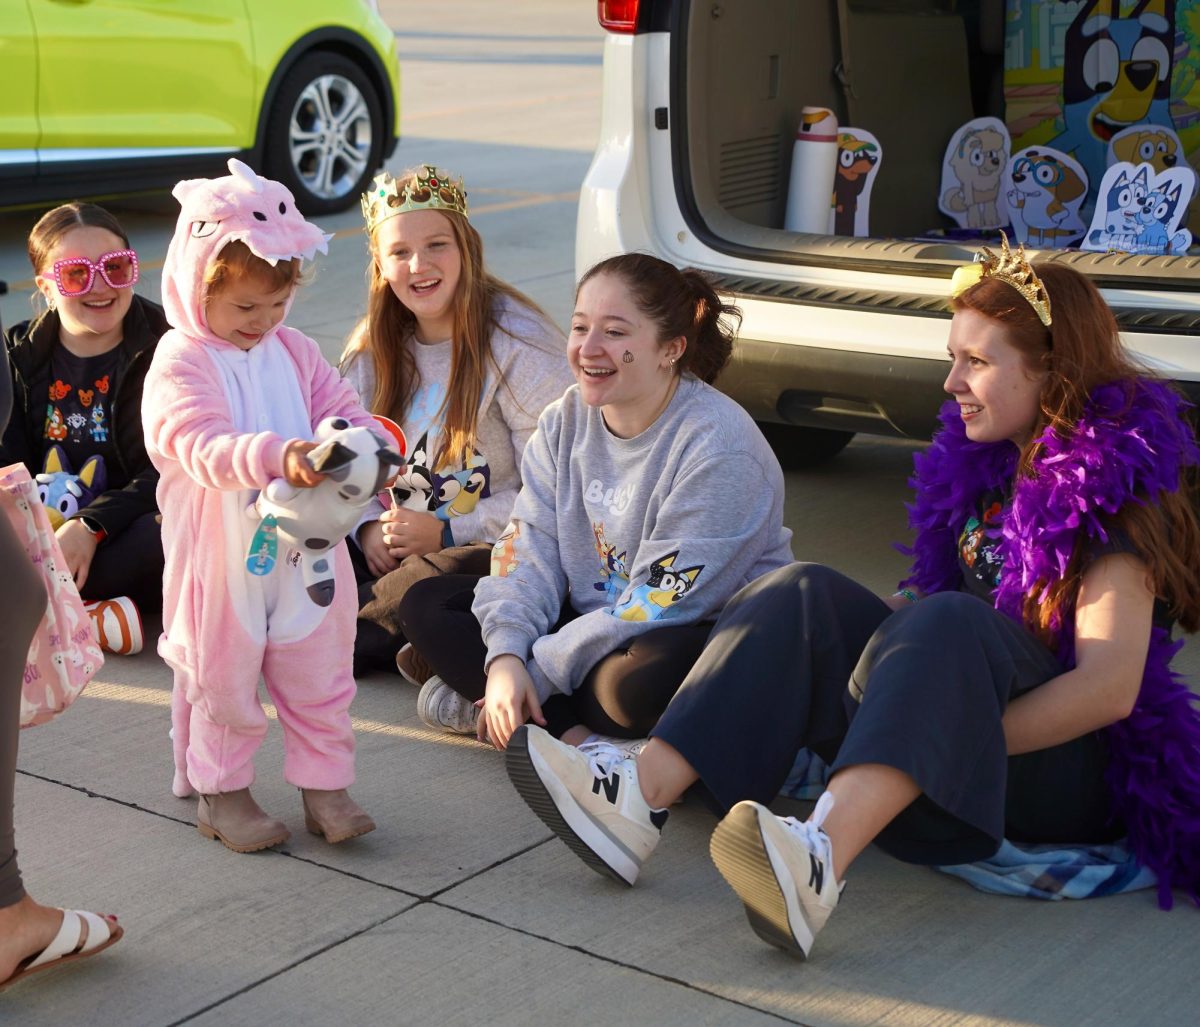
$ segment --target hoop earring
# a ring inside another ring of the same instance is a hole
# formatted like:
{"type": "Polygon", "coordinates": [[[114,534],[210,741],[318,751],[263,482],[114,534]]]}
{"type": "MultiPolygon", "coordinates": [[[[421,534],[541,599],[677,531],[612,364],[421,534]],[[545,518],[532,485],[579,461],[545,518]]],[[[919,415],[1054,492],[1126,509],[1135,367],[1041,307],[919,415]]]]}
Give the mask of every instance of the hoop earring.
{"type": "Polygon", "coordinates": [[[54,311],[56,308],[56,302],[53,293],[45,297],[46,299],[47,307],[49,311],[54,311]]]}

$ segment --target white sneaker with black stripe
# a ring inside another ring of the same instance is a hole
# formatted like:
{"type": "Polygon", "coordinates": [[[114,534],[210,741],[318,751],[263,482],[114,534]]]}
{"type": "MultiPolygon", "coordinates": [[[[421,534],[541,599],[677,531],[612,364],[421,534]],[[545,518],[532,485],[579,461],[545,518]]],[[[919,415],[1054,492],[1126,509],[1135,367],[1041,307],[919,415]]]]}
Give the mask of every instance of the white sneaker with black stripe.
{"type": "Polygon", "coordinates": [[[830,839],[820,827],[834,802],[831,793],[823,793],[809,821],[800,822],[793,818],[780,818],[759,803],[746,800],[735,805],[713,832],[709,850],[718,870],[742,901],[751,926],[762,939],[806,959],[817,935],[838,903],[842,887],[834,880],[830,839]]]}
{"type": "Polygon", "coordinates": [[[637,777],[636,759],[609,743],[595,742],[577,748],[558,741],[536,725],[522,725],[513,733],[506,751],[506,768],[511,781],[529,806],[582,860],[598,872],[633,885],[644,862],[657,845],[669,811],[651,809],[643,797],[637,777]]]}

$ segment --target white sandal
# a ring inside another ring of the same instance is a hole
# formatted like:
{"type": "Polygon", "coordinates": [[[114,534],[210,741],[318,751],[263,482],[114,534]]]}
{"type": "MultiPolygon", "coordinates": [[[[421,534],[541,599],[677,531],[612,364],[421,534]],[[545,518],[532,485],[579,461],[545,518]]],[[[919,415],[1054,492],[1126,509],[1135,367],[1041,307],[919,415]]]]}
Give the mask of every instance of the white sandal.
{"type": "Polygon", "coordinates": [[[40,954],[21,962],[12,976],[0,983],[0,990],[7,988],[30,974],[99,953],[122,939],[124,931],[121,926],[94,913],[83,911],[63,910],[63,921],[55,937],[40,954]],[[85,924],[87,929],[84,937],[85,924]]]}

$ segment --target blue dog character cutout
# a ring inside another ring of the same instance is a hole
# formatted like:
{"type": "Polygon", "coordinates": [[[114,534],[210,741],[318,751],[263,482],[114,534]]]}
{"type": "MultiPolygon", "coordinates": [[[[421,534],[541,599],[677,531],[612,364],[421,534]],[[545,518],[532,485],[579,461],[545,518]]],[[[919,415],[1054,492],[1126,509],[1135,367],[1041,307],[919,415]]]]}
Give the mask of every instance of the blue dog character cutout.
{"type": "Polygon", "coordinates": [[[1005,172],[1007,207],[1013,230],[1020,244],[1033,248],[1055,249],[1070,246],[1082,237],[1086,226],[1080,211],[1088,192],[1088,181],[1086,173],[1080,164],[1065,154],[1042,146],[1034,146],[1017,151],[1005,172]]]}
{"type": "Polygon", "coordinates": [[[106,469],[103,457],[97,454],[87,459],[78,473],[72,471],[65,451],[61,446],[52,445],[47,452],[42,473],[37,474],[35,479],[40,501],[46,509],[51,526],[55,531],[67,520],[88,507],[92,501],[107,488],[106,469]]]}
{"type": "Polygon", "coordinates": [[[1176,29],[1176,0],[1142,0],[1123,17],[1121,0],[1086,0],[1065,32],[1062,98],[1064,131],[1049,144],[1075,156],[1094,184],[1104,175],[1109,142],[1124,129],[1145,122],[1174,129],[1170,108],[1171,83],[1176,29]]]}
{"type": "Polygon", "coordinates": [[[1173,167],[1157,173],[1152,165],[1121,162],[1108,169],[1100,185],[1098,200],[1092,223],[1081,248],[1095,251],[1148,255],[1178,255],[1186,252],[1193,240],[1190,231],[1179,227],[1186,218],[1188,206],[1195,188],[1196,174],[1190,167],[1173,167]]]}

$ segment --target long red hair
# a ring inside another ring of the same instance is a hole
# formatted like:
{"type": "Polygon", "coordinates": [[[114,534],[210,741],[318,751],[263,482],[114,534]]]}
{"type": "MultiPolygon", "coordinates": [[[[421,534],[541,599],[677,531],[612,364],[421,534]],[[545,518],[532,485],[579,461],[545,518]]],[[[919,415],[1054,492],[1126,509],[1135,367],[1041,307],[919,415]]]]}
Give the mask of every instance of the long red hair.
{"type": "MultiPolygon", "coordinates": [[[[1038,440],[1048,426],[1064,440],[1071,437],[1093,390],[1103,384],[1151,376],[1131,359],[1121,342],[1115,318],[1097,289],[1086,277],[1064,265],[1040,262],[1032,264],[1050,299],[1053,325],[1045,327],[1029,303],[1011,286],[994,278],[985,278],[952,300],[953,310],[970,309],[1006,326],[1008,341],[1023,354],[1031,371],[1044,373],[1039,415],[1030,442],[1021,450],[1018,475],[1036,474],[1035,461],[1041,448],[1038,440]]],[[[1113,516],[1114,527],[1127,538],[1147,566],[1153,591],[1170,604],[1171,613],[1188,632],[1200,628],[1200,526],[1196,511],[1200,494],[1195,473],[1187,472],[1178,491],[1143,497],[1146,503],[1127,503],[1113,516]]],[[[1027,627],[1046,640],[1056,616],[1073,608],[1086,565],[1086,540],[1079,538],[1063,579],[1052,584],[1044,600],[1038,601],[1045,583],[1037,583],[1026,596],[1023,614],[1027,627]]]]}

